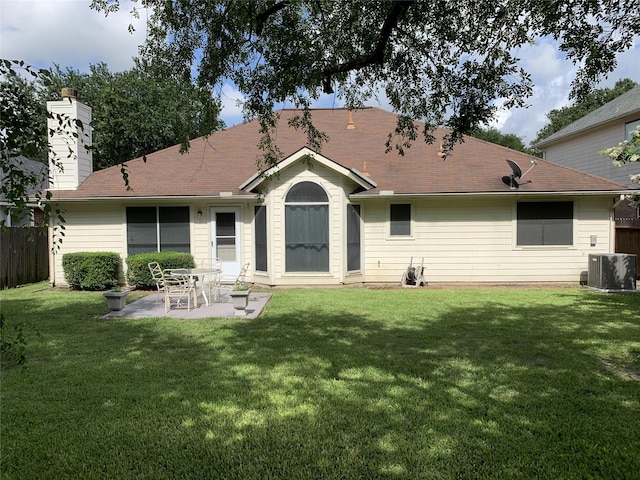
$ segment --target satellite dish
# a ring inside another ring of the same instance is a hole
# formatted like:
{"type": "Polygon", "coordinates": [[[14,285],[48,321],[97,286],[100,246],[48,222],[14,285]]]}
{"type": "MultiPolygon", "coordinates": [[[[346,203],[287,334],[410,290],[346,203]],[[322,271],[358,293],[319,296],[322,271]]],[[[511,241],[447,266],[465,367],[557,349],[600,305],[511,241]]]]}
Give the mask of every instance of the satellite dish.
{"type": "Polygon", "coordinates": [[[512,170],[512,174],[509,176],[503,176],[502,181],[512,189],[517,189],[521,183],[530,183],[530,180],[526,182],[521,182],[521,179],[534,168],[537,164],[537,160],[531,160],[532,165],[523,175],[522,170],[518,164],[510,159],[506,159],[506,161],[512,170]]]}
{"type": "Polygon", "coordinates": [[[522,171],[518,164],[510,159],[506,159],[506,161],[510,166],[512,168],[513,174],[511,174],[515,177],[520,178],[522,177],[522,171]]]}

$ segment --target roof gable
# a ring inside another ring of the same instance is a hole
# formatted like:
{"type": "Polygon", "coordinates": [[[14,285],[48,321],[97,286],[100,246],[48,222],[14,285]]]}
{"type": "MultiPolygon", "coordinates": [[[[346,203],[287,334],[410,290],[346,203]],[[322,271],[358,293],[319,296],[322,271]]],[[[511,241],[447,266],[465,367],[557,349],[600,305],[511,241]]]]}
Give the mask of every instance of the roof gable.
{"type": "MultiPolygon", "coordinates": [[[[534,157],[494,144],[470,137],[454,147],[453,153],[444,161],[439,151],[440,141],[448,131],[436,128],[434,144],[428,144],[418,138],[402,157],[395,151],[386,154],[386,141],[395,130],[397,115],[377,108],[353,110],[352,115],[346,109],[320,109],[311,111],[314,126],[330,138],[317,153],[308,144],[305,133],[289,126],[289,120],[301,111],[285,110],[278,112],[280,118],[273,139],[285,158],[275,169],[280,169],[309,155],[326,166],[350,178],[365,190],[357,195],[376,195],[383,191],[406,195],[514,193],[501,179],[512,172],[505,160],[510,158],[526,170],[534,157]]],[[[119,165],[95,172],[74,191],[58,191],[55,195],[57,199],[188,197],[253,196],[252,190],[261,183],[261,173],[256,169],[263,152],[257,147],[261,138],[258,122],[254,120],[192,141],[188,153],[181,153],[179,145],[147,155],[146,161],[141,158],[126,163],[131,190],[125,188],[119,165]]],[[[558,192],[607,192],[625,190],[622,185],[538,159],[538,166],[525,177],[529,181],[515,191],[525,193],[558,192]]],[[[416,122],[419,131],[424,124],[416,122]]]]}
{"type": "Polygon", "coordinates": [[[361,188],[365,190],[369,190],[377,186],[375,182],[365,176],[354,168],[348,169],[315,151],[307,147],[303,147],[274,166],[262,172],[257,172],[239,187],[242,190],[248,192],[255,192],[263,182],[267,181],[271,177],[293,164],[309,158],[334,171],[350,179],[361,188]]]}

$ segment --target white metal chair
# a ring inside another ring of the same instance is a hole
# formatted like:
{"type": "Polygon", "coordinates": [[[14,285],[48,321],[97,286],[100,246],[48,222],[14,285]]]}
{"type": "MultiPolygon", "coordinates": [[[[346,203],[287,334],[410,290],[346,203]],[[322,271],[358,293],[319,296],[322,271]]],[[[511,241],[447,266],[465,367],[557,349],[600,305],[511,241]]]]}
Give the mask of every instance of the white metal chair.
{"type": "Polygon", "coordinates": [[[192,292],[195,296],[195,291],[193,282],[191,282],[186,270],[180,269],[176,269],[172,270],[163,270],[165,301],[165,314],[172,308],[172,300],[175,300],[175,308],[179,307],[182,301],[186,298],[187,302],[187,310],[190,311],[191,307],[191,300],[192,292]]]}
{"type": "Polygon", "coordinates": [[[244,285],[246,276],[249,269],[249,264],[245,263],[236,277],[229,275],[221,275],[219,282],[219,289],[221,290],[226,287],[226,289],[230,291],[234,289],[237,285],[244,285]]]}
{"type": "Polygon", "coordinates": [[[158,262],[152,262],[148,264],[148,266],[150,271],[153,279],[155,281],[158,293],[157,292],[156,304],[160,302],[161,293],[164,293],[164,279],[162,270],[158,262]]]}

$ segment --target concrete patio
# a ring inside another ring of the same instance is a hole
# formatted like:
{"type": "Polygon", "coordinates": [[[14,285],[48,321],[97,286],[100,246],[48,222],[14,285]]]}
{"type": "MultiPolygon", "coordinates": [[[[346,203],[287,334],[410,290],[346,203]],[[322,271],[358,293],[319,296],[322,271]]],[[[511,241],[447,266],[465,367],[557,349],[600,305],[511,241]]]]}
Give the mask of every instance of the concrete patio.
{"type": "Polygon", "coordinates": [[[127,304],[123,310],[110,312],[100,318],[147,318],[162,317],[188,319],[232,317],[243,318],[254,318],[258,317],[271,297],[271,293],[251,292],[245,316],[237,316],[228,291],[222,290],[219,302],[213,302],[207,307],[202,296],[198,296],[198,306],[188,311],[185,303],[178,308],[173,308],[166,314],[163,297],[156,303],[158,297],[156,292],[151,292],[147,295],[133,302],[127,304]]]}

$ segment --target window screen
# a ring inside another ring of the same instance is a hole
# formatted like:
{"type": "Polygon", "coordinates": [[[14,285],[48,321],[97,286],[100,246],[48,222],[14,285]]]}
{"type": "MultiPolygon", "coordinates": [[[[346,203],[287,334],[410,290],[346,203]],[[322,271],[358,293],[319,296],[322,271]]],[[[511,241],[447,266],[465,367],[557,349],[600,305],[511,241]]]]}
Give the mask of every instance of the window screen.
{"type": "Polygon", "coordinates": [[[148,252],[161,251],[169,251],[190,252],[189,207],[128,207],[126,211],[127,221],[127,250],[129,255],[148,252]]]}
{"type": "Polygon", "coordinates": [[[285,210],[285,268],[287,272],[329,272],[329,212],[328,198],[321,186],[312,182],[302,182],[292,187],[286,197],[285,210]]]}
{"type": "Polygon", "coordinates": [[[259,271],[267,272],[268,263],[267,262],[267,229],[266,206],[256,206],[254,210],[255,216],[254,226],[255,230],[255,248],[256,270],[259,271]]]}
{"type": "Polygon", "coordinates": [[[520,202],[517,206],[517,245],[573,245],[573,202],[520,202]]]}
{"type": "Polygon", "coordinates": [[[189,207],[159,207],[159,214],[160,251],[173,251],[189,253],[190,249],[189,214],[189,207]]]}
{"type": "Polygon", "coordinates": [[[127,215],[127,237],[128,255],[133,255],[141,253],[157,251],[158,236],[157,233],[157,211],[156,207],[130,207],[126,209],[127,215]]]}
{"type": "Polygon", "coordinates": [[[215,216],[216,256],[223,261],[235,261],[237,255],[236,248],[236,215],[232,212],[216,212],[215,216]]]}
{"type": "Polygon", "coordinates": [[[390,235],[411,235],[411,204],[392,204],[390,207],[390,235]]]}
{"type": "Polygon", "coordinates": [[[360,225],[360,205],[347,204],[347,270],[350,271],[360,270],[361,266],[361,248],[360,225]]]}

